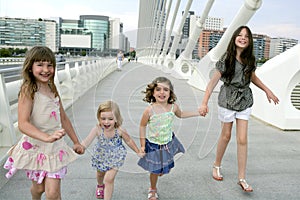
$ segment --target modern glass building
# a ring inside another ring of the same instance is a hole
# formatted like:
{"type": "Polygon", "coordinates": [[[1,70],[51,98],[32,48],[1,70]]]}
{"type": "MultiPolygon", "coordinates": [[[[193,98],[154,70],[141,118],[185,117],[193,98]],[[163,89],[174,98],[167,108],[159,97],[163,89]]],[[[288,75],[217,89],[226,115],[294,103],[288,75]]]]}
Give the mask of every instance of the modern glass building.
{"type": "Polygon", "coordinates": [[[80,15],[80,27],[82,27],[86,29],[90,32],[92,33],[92,48],[98,51],[104,51],[108,48],[109,40],[109,26],[110,28],[109,22],[109,18],[108,16],[94,15],[80,15]]]}
{"type": "Polygon", "coordinates": [[[81,27],[81,20],[62,19],[61,18],[59,27],[60,33],[59,32],[60,38],[60,52],[64,54],[67,53],[67,54],[76,55],[84,55],[89,54],[92,50],[91,41],[92,43],[92,34],[90,31],[83,27],[81,27]]]}
{"type": "MultiPolygon", "coordinates": [[[[9,18],[3,17],[1,18],[0,19],[0,47],[5,47],[5,48],[9,47],[14,48],[28,48],[37,45],[46,45],[46,23],[42,20],[29,19],[13,18],[9,18]]],[[[55,25],[55,21],[52,21],[53,24],[55,25]]],[[[50,20],[48,24],[52,24],[50,20]]]]}

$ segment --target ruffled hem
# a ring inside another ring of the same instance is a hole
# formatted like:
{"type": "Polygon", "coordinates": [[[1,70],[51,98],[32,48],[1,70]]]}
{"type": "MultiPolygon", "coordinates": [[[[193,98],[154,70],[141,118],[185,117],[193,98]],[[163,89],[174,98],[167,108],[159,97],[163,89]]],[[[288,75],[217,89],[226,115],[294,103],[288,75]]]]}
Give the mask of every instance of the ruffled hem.
{"type": "Polygon", "coordinates": [[[123,166],[125,161],[126,155],[127,154],[126,150],[122,152],[118,152],[121,153],[117,156],[112,155],[108,156],[108,155],[105,156],[100,154],[100,155],[97,154],[92,156],[92,160],[91,158],[92,164],[92,168],[93,166],[96,170],[104,172],[114,168],[117,169],[123,166]]]}
{"type": "Polygon", "coordinates": [[[8,162],[10,162],[11,167],[10,168],[20,169],[35,170],[43,170],[49,172],[53,172],[57,171],[66,166],[77,159],[77,155],[76,154],[70,147],[66,145],[61,148],[62,149],[58,148],[58,150],[54,153],[48,154],[41,152],[28,152],[18,145],[12,150],[10,158],[9,156],[7,163],[8,162]]]}
{"type": "Polygon", "coordinates": [[[38,183],[36,184],[41,184],[45,178],[45,177],[57,179],[63,179],[67,173],[67,167],[64,167],[59,170],[55,172],[49,172],[41,170],[26,170],[26,174],[29,179],[38,183]]]}
{"type": "Polygon", "coordinates": [[[179,153],[184,153],[185,151],[184,147],[183,146],[178,139],[174,136],[173,137],[172,141],[165,145],[159,145],[152,143],[147,140],[146,141],[146,145],[145,149],[146,155],[138,161],[138,165],[144,169],[145,170],[155,174],[166,174],[170,172],[170,171],[174,166],[174,156],[179,153]]]}

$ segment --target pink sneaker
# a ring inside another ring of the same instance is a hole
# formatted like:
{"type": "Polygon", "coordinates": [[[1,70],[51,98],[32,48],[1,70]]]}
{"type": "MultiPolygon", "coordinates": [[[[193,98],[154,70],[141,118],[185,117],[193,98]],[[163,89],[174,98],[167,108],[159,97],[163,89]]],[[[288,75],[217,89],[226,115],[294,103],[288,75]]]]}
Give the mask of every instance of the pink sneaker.
{"type": "Polygon", "coordinates": [[[104,186],[105,188],[104,184],[102,185],[97,185],[96,192],[96,198],[99,199],[103,199],[104,197],[104,186]]]}

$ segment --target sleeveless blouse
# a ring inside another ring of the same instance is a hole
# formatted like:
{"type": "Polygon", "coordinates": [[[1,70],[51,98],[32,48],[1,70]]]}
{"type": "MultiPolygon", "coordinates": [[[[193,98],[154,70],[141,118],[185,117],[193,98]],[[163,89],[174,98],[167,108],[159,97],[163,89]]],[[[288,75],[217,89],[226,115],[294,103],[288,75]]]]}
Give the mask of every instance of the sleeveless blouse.
{"type": "MultiPolygon", "coordinates": [[[[13,162],[13,167],[17,169],[38,170],[43,170],[49,172],[53,172],[57,171],[66,166],[77,158],[77,156],[73,149],[66,144],[63,138],[52,143],[49,143],[34,139],[24,134],[20,140],[15,147],[11,150],[10,154],[10,158],[13,162]]],[[[61,129],[60,109],[59,97],[51,98],[37,91],[34,96],[32,112],[30,118],[30,122],[36,127],[47,134],[51,134],[55,131],[61,129]]]]}
{"type": "Polygon", "coordinates": [[[166,144],[172,140],[173,128],[173,123],[175,115],[173,111],[174,104],[172,104],[171,110],[167,112],[156,114],[152,108],[153,114],[148,123],[148,131],[146,135],[147,139],[152,143],[153,143],[161,145],[166,144]]]}
{"type": "Polygon", "coordinates": [[[115,133],[113,137],[109,138],[105,136],[102,128],[98,125],[97,124],[96,131],[100,132],[97,137],[97,142],[96,142],[93,150],[92,161],[92,167],[93,167],[100,171],[104,172],[109,170],[113,168],[120,168],[124,163],[126,156],[127,152],[125,147],[122,142],[122,138],[119,134],[117,129],[115,129],[115,133]]]}

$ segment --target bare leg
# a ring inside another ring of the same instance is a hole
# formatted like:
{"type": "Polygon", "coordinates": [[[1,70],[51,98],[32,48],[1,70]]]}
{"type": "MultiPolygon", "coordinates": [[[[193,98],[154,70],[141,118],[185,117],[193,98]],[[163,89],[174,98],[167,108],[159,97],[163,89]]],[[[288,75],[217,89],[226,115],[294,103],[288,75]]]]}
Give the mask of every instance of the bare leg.
{"type": "Polygon", "coordinates": [[[36,181],[32,181],[31,191],[32,199],[33,200],[41,200],[41,197],[42,195],[45,191],[45,184],[44,180],[41,184],[37,184],[37,182],[36,181]]]}
{"type": "MultiPolygon", "coordinates": [[[[238,169],[238,179],[245,179],[246,175],[247,154],[248,145],[247,138],[248,122],[247,120],[237,119],[236,122],[236,129],[237,135],[236,133],[237,145],[237,151],[238,169]]],[[[252,190],[251,186],[250,185],[249,190],[252,190]]]]}
{"type": "Polygon", "coordinates": [[[104,184],[103,182],[104,178],[105,172],[98,171],[96,172],[97,182],[99,186],[100,186],[104,184]]]}
{"type": "Polygon", "coordinates": [[[152,194],[152,198],[151,196],[150,200],[154,199],[156,200],[157,198],[156,199],[155,194],[157,190],[157,183],[159,175],[157,174],[150,173],[150,187],[149,194],[152,194]]]}
{"type": "Polygon", "coordinates": [[[96,191],[96,198],[99,199],[103,199],[104,197],[104,185],[103,180],[106,172],[96,171],[97,184],[96,191]]]}
{"type": "Polygon", "coordinates": [[[61,184],[61,179],[49,178],[45,177],[45,189],[46,199],[49,200],[61,200],[61,188],[60,190],[61,184]]]}
{"type": "Polygon", "coordinates": [[[114,183],[115,177],[118,171],[116,169],[112,169],[110,170],[105,173],[104,180],[105,187],[104,192],[104,200],[110,200],[112,198],[112,194],[114,189],[114,183]]]}
{"type": "MultiPolygon", "coordinates": [[[[233,122],[228,122],[230,123],[222,123],[222,129],[221,133],[217,146],[216,159],[214,163],[215,166],[221,166],[222,159],[223,157],[228,144],[231,138],[231,133],[233,122]]],[[[213,177],[218,177],[217,170],[216,168],[213,168],[213,177]]]]}

